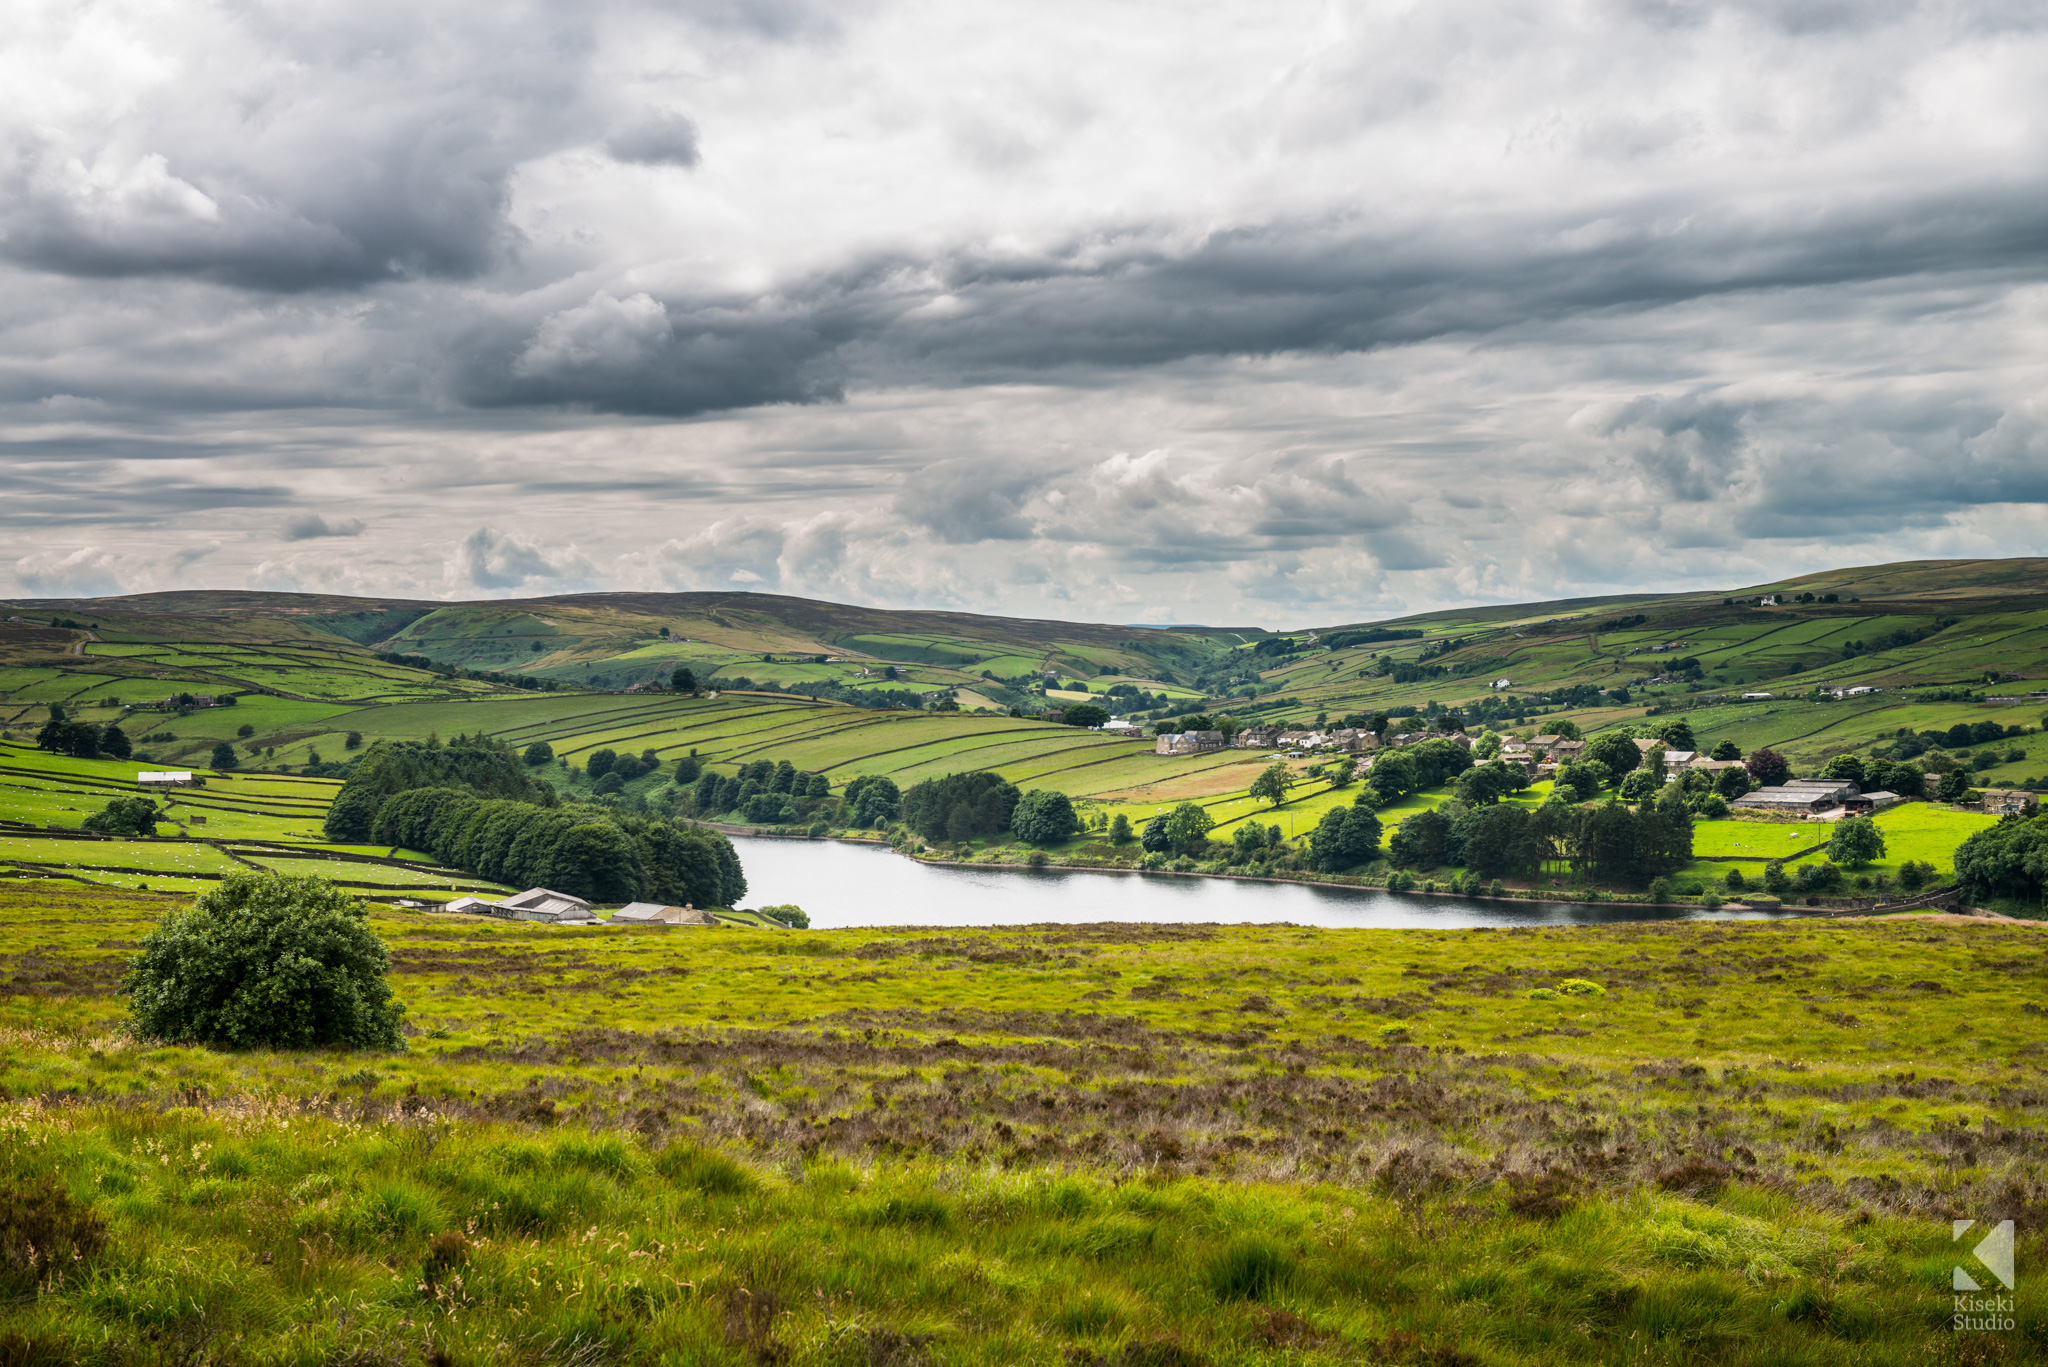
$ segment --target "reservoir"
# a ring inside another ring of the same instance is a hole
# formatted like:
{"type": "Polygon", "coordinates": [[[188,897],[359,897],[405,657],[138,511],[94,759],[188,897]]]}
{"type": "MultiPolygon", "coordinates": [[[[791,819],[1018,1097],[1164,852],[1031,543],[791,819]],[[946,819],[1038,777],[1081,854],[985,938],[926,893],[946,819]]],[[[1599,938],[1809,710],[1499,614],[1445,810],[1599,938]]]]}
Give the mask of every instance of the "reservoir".
{"type": "Polygon", "coordinates": [[[814,929],[895,926],[986,926],[1113,921],[1244,924],[1281,922],[1329,928],[1453,929],[1606,923],[1637,920],[1764,919],[1792,913],[1734,911],[1433,896],[1166,874],[1040,871],[927,866],[880,846],[733,836],[750,887],[745,902],[751,906],[795,904],[805,910],[814,929]]]}

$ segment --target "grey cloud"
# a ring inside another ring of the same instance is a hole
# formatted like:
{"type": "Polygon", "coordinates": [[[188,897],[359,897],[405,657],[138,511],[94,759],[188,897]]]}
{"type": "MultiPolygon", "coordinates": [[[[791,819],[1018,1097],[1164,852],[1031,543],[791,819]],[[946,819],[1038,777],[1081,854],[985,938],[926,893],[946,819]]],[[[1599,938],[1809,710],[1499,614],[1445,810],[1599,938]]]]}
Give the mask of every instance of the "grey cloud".
{"type": "Polygon", "coordinates": [[[687,168],[696,166],[700,159],[699,132],[694,122],[682,114],[665,110],[651,110],[614,132],[605,142],[606,152],[619,161],[636,164],[665,165],[687,168]]]}
{"type": "Polygon", "coordinates": [[[1033,536],[1033,527],[1023,514],[1023,504],[1045,482],[1042,476],[1019,469],[991,469],[985,461],[957,458],[932,464],[908,477],[893,503],[898,514],[931,532],[946,544],[969,544],[991,540],[1024,540],[1033,536]]]}
{"type": "Polygon", "coordinates": [[[283,531],[284,540],[293,541],[332,537],[356,537],[363,534],[366,525],[359,519],[338,519],[331,523],[318,514],[307,514],[287,522],[283,531]]]}

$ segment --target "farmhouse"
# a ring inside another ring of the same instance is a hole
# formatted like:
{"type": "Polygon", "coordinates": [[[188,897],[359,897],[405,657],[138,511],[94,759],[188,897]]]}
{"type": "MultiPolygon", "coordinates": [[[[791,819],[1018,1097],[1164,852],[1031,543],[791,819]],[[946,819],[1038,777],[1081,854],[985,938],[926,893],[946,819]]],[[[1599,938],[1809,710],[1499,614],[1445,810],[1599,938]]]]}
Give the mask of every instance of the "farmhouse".
{"type": "Polygon", "coordinates": [[[1230,743],[1233,748],[1273,748],[1278,745],[1281,733],[1278,727],[1250,727],[1239,731],[1230,743]]]}
{"type": "Polygon", "coordinates": [[[2038,800],[2035,794],[2024,790],[2009,790],[1987,789],[1983,792],[1983,809],[1986,813],[2000,815],[2033,815],[2038,808],[2038,800]]]}
{"type": "Polygon", "coordinates": [[[1156,738],[1155,753],[1162,756],[1192,755],[1224,748],[1225,743],[1221,731],[1209,730],[1160,735],[1156,738]]]}
{"type": "Polygon", "coordinates": [[[178,786],[196,786],[194,774],[190,771],[145,771],[137,773],[136,782],[138,787],[147,788],[156,788],[178,786]]]}

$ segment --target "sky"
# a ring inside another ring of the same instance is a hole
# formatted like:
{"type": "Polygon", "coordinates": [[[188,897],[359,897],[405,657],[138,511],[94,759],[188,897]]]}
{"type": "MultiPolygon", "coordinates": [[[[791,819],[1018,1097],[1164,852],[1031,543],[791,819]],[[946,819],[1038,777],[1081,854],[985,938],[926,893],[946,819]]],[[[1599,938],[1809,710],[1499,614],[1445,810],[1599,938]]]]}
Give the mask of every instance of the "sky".
{"type": "Polygon", "coordinates": [[[496,1],[14,0],[0,57],[0,594],[49,597],[235,587],[454,600],[604,590],[750,589],[853,602],[1116,622],[1293,625],[1362,621],[1459,604],[1758,583],[1837,565],[2044,553],[2048,540],[2048,9],[2034,0],[1591,0],[1381,3],[828,0],[496,1]]]}

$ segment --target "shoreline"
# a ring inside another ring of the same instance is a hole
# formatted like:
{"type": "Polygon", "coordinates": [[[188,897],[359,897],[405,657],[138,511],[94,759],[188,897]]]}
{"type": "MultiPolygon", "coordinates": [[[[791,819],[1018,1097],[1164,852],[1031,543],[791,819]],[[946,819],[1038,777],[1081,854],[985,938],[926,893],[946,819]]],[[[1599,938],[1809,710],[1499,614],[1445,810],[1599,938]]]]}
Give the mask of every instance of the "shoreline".
{"type": "MultiPolygon", "coordinates": [[[[1162,876],[1212,879],[1245,883],[1308,887],[1353,893],[1445,898],[1496,903],[1709,911],[1695,902],[1657,903],[1604,896],[1597,902],[1567,895],[1493,897],[1486,893],[1430,892],[1417,888],[1396,892],[1381,886],[1328,882],[1313,878],[1293,878],[1186,870],[1129,868],[1048,863],[1038,865],[917,857],[879,838],[833,835],[817,836],[784,834],[773,830],[723,823],[704,823],[728,836],[801,842],[833,842],[881,848],[926,867],[1026,873],[1087,873],[1123,876],[1162,876]]],[[[1711,911],[1748,912],[1776,919],[1841,919],[1935,911],[1991,919],[2010,919],[1974,909],[1966,911],[1938,905],[1954,897],[1953,893],[1913,899],[1893,905],[1878,904],[1868,907],[1792,906],[1785,903],[1776,908],[1756,907],[1734,898],[1711,911]]]]}

